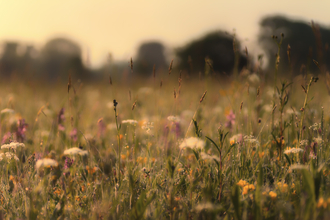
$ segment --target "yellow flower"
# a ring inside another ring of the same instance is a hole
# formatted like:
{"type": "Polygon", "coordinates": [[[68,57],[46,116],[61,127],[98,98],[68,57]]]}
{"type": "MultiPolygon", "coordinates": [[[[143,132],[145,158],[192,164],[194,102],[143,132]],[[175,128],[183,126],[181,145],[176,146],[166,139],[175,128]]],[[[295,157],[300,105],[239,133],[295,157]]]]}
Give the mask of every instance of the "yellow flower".
{"type": "Polygon", "coordinates": [[[292,182],[291,188],[295,188],[295,184],[293,183],[292,182]]]}
{"type": "Polygon", "coordinates": [[[243,195],[247,194],[249,192],[247,191],[251,191],[255,190],[255,188],[253,184],[248,184],[250,185],[245,185],[243,188],[243,195]]]}
{"type": "Polygon", "coordinates": [[[276,200],[277,196],[277,194],[275,192],[271,191],[269,192],[269,196],[270,196],[272,200],[276,200]]]}
{"type": "Polygon", "coordinates": [[[264,156],[265,153],[264,152],[259,152],[259,158],[265,157],[264,156]]]}
{"type": "Polygon", "coordinates": [[[323,208],[327,208],[327,202],[325,201],[324,200],[321,196],[318,201],[317,206],[319,208],[323,206],[323,208]]]}
{"type": "Polygon", "coordinates": [[[126,159],[126,155],[122,154],[121,157],[122,160],[125,160],[126,159]]]}
{"type": "Polygon", "coordinates": [[[230,140],[230,145],[231,145],[235,144],[235,140],[230,140]]]}
{"type": "Polygon", "coordinates": [[[248,189],[245,187],[244,186],[242,194],[245,195],[248,193],[248,189]]]}
{"type": "Polygon", "coordinates": [[[240,180],[237,184],[238,186],[243,187],[249,184],[244,180],[240,180]]]}
{"type": "Polygon", "coordinates": [[[286,192],[288,188],[288,185],[285,183],[281,184],[283,183],[279,182],[278,181],[277,185],[279,189],[280,189],[282,193],[286,192]]]}

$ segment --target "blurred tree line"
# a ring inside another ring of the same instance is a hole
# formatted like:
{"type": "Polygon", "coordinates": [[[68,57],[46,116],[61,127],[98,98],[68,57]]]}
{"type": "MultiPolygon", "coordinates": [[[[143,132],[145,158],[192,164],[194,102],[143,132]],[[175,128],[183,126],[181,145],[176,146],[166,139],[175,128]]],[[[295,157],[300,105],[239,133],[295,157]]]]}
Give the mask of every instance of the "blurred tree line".
{"type": "MultiPolygon", "coordinates": [[[[133,57],[133,71],[130,70],[131,65],[127,62],[114,62],[111,57],[107,63],[99,69],[93,70],[84,65],[81,48],[78,44],[71,40],[63,38],[55,38],[46,43],[39,51],[32,45],[25,46],[15,42],[5,42],[2,46],[2,54],[0,58],[0,77],[16,76],[22,78],[38,78],[52,81],[56,79],[67,80],[69,73],[75,78],[83,79],[97,79],[109,74],[127,78],[132,74],[139,77],[151,77],[154,71],[167,70],[170,64],[167,54],[167,49],[161,42],[155,41],[142,43],[138,49],[136,57],[133,57]]],[[[284,36],[281,46],[279,72],[286,76],[289,72],[293,76],[305,71],[319,71],[317,66],[313,64],[313,59],[318,61],[320,70],[325,72],[329,68],[330,62],[329,46],[330,30],[312,23],[291,20],[282,16],[269,16],[261,19],[258,41],[263,50],[268,61],[268,66],[264,68],[270,72],[275,68],[276,54],[278,50],[277,43],[283,32],[284,36]],[[274,34],[278,39],[271,38],[274,34]]],[[[245,72],[241,70],[249,69],[253,72],[253,60],[245,48],[241,49],[241,44],[235,34],[231,34],[221,31],[214,31],[181,47],[175,49],[174,67],[192,77],[202,74],[210,73],[219,75],[245,72]]]]}
{"type": "Polygon", "coordinates": [[[323,73],[330,67],[330,53],[329,49],[330,33],[330,28],[321,27],[313,22],[309,23],[299,21],[291,20],[283,16],[270,16],[262,19],[260,23],[261,31],[258,40],[268,58],[268,65],[267,69],[271,70],[275,68],[276,60],[276,55],[278,51],[278,47],[275,41],[279,42],[282,34],[284,35],[279,56],[280,55],[279,73],[283,75],[290,73],[294,76],[308,71],[318,73],[320,68],[323,73]],[[313,59],[319,63],[319,68],[314,64],[313,59]],[[272,35],[277,36],[277,39],[272,39],[272,35]]]}

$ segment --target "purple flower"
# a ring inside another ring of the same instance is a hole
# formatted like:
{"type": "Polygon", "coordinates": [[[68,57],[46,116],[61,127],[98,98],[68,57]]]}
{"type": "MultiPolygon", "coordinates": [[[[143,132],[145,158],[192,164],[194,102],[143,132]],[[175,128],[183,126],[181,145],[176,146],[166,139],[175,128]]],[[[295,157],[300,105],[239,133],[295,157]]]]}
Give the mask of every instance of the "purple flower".
{"type": "Polygon", "coordinates": [[[68,157],[66,157],[64,165],[64,169],[66,169],[70,168],[73,164],[74,160],[68,157]]]}
{"type": "Polygon", "coordinates": [[[29,126],[27,125],[29,124],[25,123],[25,119],[19,119],[17,122],[16,138],[18,142],[23,142],[25,139],[26,128],[29,126]]]}
{"type": "Polygon", "coordinates": [[[179,136],[180,138],[181,132],[181,127],[179,122],[175,122],[175,131],[177,139],[179,136]]]}
{"type": "Polygon", "coordinates": [[[63,109],[62,107],[58,115],[57,120],[58,124],[58,128],[60,131],[64,131],[65,129],[64,125],[63,124],[64,120],[65,121],[64,111],[64,107],[63,109]]]}
{"type": "Polygon", "coordinates": [[[229,114],[226,116],[227,120],[225,124],[225,127],[231,129],[232,129],[232,127],[235,123],[235,119],[236,117],[232,110],[231,110],[229,114]]]}
{"type": "Polygon", "coordinates": [[[77,130],[75,127],[70,133],[71,140],[72,139],[75,143],[78,139],[77,134],[77,130]]]}
{"type": "Polygon", "coordinates": [[[97,125],[98,123],[98,137],[103,137],[105,133],[106,127],[105,123],[103,122],[103,118],[101,118],[100,120],[99,118],[97,125]]]}
{"type": "Polygon", "coordinates": [[[7,144],[11,142],[12,137],[12,133],[10,132],[6,132],[8,133],[5,133],[2,139],[1,144],[7,144]]]}

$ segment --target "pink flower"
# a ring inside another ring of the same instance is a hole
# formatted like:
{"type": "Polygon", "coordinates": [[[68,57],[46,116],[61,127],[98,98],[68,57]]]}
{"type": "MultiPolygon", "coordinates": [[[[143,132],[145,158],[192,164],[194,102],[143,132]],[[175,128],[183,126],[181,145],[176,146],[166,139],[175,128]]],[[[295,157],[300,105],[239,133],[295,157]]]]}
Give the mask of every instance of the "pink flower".
{"type": "Polygon", "coordinates": [[[20,119],[17,121],[17,125],[16,136],[18,142],[23,142],[25,139],[26,127],[27,129],[28,125],[29,124],[25,123],[25,119],[20,119]]]}
{"type": "Polygon", "coordinates": [[[70,133],[71,140],[72,139],[75,143],[78,139],[77,134],[77,130],[75,127],[70,133]]]}
{"type": "Polygon", "coordinates": [[[232,127],[235,123],[235,119],[236,117],[232,110],[231,110],[229,114],[226,116],[227,120],[226,124],[225,122],[225,127],[231,129],[232,129],[232,127]]]}
{"type": "Polygon", "coordinates": [[[63,124],[64,120],[65,121],[64,111],[64,107],[63,109],[62,107],[58,115],[57,120],[58,124],[58,128],[60,131],[64,131],[65,129],[64,125],[63,124]]]}

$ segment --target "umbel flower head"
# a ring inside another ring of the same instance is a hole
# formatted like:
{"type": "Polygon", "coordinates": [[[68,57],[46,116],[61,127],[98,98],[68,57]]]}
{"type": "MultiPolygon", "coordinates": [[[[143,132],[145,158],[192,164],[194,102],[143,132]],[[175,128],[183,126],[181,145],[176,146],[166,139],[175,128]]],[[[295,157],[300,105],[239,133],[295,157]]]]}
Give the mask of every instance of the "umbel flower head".
{"type": "Polygon", "coordinates": [[[9,143],[11,144],[5,144],[1,146],[1,149],[11,149],[16,150],[18,147],[22,147],[21,148],[25,147],[24,143],[14,142],[9,143]]]}
{"type": "Polygon", "coordinates": [[[204,148],[206,144],[205,141],[199,138],[195,137],[192,137],[184,139],[182,143],[180,144],[179,148],[181,149],[186,148],[190,148],[194,150],[195,149],[202,149],[204,148]]]}
{"type": "Polygon", "coordinates": [[[10,152],[5,152],[7,153],[0,153],[0,161],[1,161],[6,158],[9,160],[14,159],[14,160],[19,161],[19,158],[14,154],[10,152]]]}
{"type": "Polygon", "coordinates": [[[138,123],[136,120],[130,119],[126,119],[128,120],[124,120],[123,119],[122,124],[128,124],[136,126],[138,123]]]}
{"type": "Polygon", "coordinates": [[[88,151],[87,150],[83,150],[79,148],[75,147],[65,150],[63,154],[66,155],[76,155],[78,154],[82,156],[88,155],[88,151]]]}
{"type": "Polygon", "coordinates": [[[48,158],[45,158],[38,160],[36,164],[36,168],[39,169],[43,167],[51,166],[52,167],[58,166],[58,162],[52,159],[48,158]]]}

